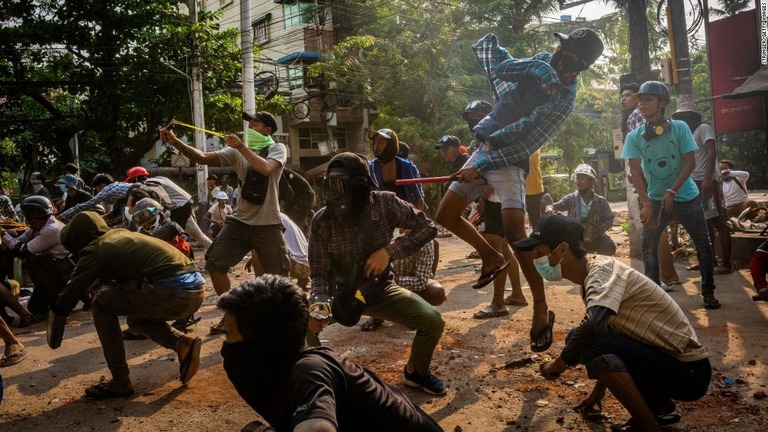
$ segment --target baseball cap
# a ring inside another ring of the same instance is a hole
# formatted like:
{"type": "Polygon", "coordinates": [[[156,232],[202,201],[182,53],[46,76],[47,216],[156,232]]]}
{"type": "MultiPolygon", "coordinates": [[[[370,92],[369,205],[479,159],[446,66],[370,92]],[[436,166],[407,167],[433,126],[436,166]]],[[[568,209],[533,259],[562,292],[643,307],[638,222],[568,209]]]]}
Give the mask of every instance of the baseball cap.
{"type": "Polygon", "coordinates": [[[601,39],[593,30],[585,28],[581,28],[573,31],[567,35],[562,33],[553,33],[560,41],[561,45],[564,49],[577,55],[589,65],[593,64],[602,54],[604,49],[604,45],[601,39]]]}
{"type": "Polygon", "coordinates": [[[438,140],[438,144],[435,147],[435,149],[441,149],[445,147],[452,146],[460,146],[460,141],[457,137],[449,135],[444,135],[438,140]]]}
{"type": "Polygon", "coordinates": [[[584,229],[581,223],[575,219],[559,214],[543,215],[533,231],[528,237],[513,243],[512,246],[523,251],[531,251],[537,244],[546,243],[552,245],[566,242],[572,245],[579,245],[583,237],[583,233],[584,229]]]}
{"type": "Polygon", "coordinates": [[[259,111],[254,114],[250,114],[244,111],[242,112],[242,118],[247,121],[261,121],[265,126],[270,127],[273,135],[277,131],[278,127],[276,119],[271,113],[264,111],[259,111]]]}
{"type": "Polygon", "coordinates": [[[75,188],[77,187],[78,182],[77,178],[73,175],[72,174],[68,174],[63,176],[58,180],[57,179],[56,185],[62,184],[68,187],[75,188]]]}

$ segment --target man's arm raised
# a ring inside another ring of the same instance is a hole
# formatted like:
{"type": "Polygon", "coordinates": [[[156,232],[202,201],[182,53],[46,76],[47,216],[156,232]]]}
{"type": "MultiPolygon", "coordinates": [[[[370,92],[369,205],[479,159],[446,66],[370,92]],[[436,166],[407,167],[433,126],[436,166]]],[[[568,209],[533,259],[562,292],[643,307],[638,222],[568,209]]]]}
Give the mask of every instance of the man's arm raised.
{"type": "Polygon", "coordinates": [[[186,144],[177,138],[171,130],[163,128],[160,131],[160,137],[162,141],[171,145],[178,150],[182,155],[186,156],[195,163],[209,165],[220,165],[220,160],[216,153],[210,152],[203,152],[193,147],[186,144]]]}

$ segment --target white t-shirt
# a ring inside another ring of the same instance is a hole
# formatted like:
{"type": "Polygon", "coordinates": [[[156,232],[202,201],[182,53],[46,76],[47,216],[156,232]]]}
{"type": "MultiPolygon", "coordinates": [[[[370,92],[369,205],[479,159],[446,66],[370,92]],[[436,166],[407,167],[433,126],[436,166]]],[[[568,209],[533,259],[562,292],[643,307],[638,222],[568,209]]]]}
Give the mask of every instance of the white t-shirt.
{"type": "Polygon", "coordinates": [[[693,136],[698,148],[694,153],[696,164],[695,168],[691,174],[691,178],[696,181],[703,181],[705,178],[705,167],[709,156],[714,152],[715,158],[712,168],[712,179],[717,179],[719,175],[719,165],[717,160],[716,145],[710,148],[704,146],[705,143],[711,140],[716,140],[716,136],[714,131],[710,125],[702,122],[694,132],[693,136]]]}
{"type": "Polygon", "coordinates": [[[298,263],[309,267],[308,256],[308,242],[305,235],[301,230],[289,217],[282,213],[280,213],[281,220],[285,230],[283,234],[286,246],[292,260],[298,263]]]}
{"type": "Polygon", "coordinates": [[[219,207],[218,203],[215,205],[211,206],[208,211],[211,215],[210,219],[213,221],[223,223],[228,215],[232,215],[233,211],[230,205],[226,204],[224,208],[219,207]]]}
{"type": "Polygon", "coordinates": [[[587,308],[594,306],[603,306],[616,313],[610,318],[608,325],[612,332],[626,336],[652,346],[657,347],[681,361],[688,362],[699,360],[707,357],[707,351],[698,340],[695,332],[686,316],[674,300],[649,278],[614,258],[603,256],[595,256],[588,260],[584,299],[587,308]]]}
{"type": "MultiPolygon", "coordinates": [[[[281,143],[274,143],[269,148],[267,159],[273,159],[279,162],[281,166],[270,175],[265,199],[262,205],[253,204],[244,199],[237,199],[232,217],[249,225],[277,225],[281,223],[279,212],[278,189],[279,182],[287,157],[286,146],[281,143]]],[[[251,167],[246,159],[241,155],[239,151],[230,147],[227,147],[216,152],[222,165],[228,165],[232,166],[239,179],[245,179],[251,167]]]]}
{"type": "Polygon", "coordinates": [[[729,176],[735,178],[729,181],[723,180],[722,185],[722,190],[726,207],[727,206],[731,206],[743,203],[748,200],[748,195],[747,182],[750,176],[748,172],[744,171],[737,171],[731,170],[729,176]]]}

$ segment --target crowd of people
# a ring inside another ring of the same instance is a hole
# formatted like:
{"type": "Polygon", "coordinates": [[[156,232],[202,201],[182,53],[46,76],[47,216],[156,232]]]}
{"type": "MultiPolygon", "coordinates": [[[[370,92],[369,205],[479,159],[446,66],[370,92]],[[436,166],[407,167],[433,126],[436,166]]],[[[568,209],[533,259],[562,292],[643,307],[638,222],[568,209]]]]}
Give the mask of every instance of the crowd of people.
{"type": "MultiPolygon", "coordinates": [[[[205,252],[203,261],[224,316],[209,332],[227,335],[221,350],[226,374],[242,398],[276,430],[443,430],[430,416],[380,377],[320,346],[320,333],[329,325],[357,326],[365,314],[362,330],[375,331],[386,319],[416,331],[402,375],[404,384],[435,396],[447,394],[446,383],[432,371],[432,357],[446,327],[438,307],[446,300],[446,290],[435,277],[439,252],[436,221],[473,247],[483,263],[474,289],[493,284],[492,303],[473,314],[477,320],[509,316],[508,308],[529,305],[521,287],[520,270],[531,288],[530,350],[541,353],[552,346],[556,315],[547,305],[544,283],[566,279],[579,286],[585,309],[584,320],[566,336],[563,352],[540,366],[541,375],[549,380],[580,363],[596,384],[591,394],[577,407],[585,416],[596,411],[608,388],[630,414],[627,430],[654,430],[678,420],[674,401],[694,401],[706,394],[712,374],[708,354],[682,310],[668,294],[677,278],[665,269],[670,250],[660,247],[672,219],[683,225],[696,246],[704,309],[718,309],[713,275],[732,272],[727,218],[757,205],[747,199],[747,173],[735,170],[732,161],[718,160],[714,133],[693,108],[682,106],[669,118],[665,112],[671,97],[665,85],[656,81],[621,86],[626,138],[623,152],[641,205],[643,274],[612,257],[617,246],[607,233],[614,221],[607,199],[594,191],[598,173],[586,163],[573,171],[576,190],[555,202],[545,201],[539,153],[573,109],[577,90],[576,78],[602,55],[603,43],[593,30],[579,29],[567,34],[554,34],[560,43],[554,53],[539,53],[528,59],[514,59],[490,33],[471,47],[490,84],[493,101],[470,101],[462,115],[475,138],[466,148],[456,136],[444,135],[434,144],[455,174],[431,221],[428,216],[418,169],[392,128],[367,131],[373,157],[370,161],[356,153],[339,153],[331,159],[323,183],[324,203],[316,203],[314,189],[300,174],[287,168],[287,147],[272,138],[279,125],[270,112],[242,113],[250,128],[244,139],[230,133],[222,150],[206,153],[184,143],[170,129],[160,129],[161,139],[195,163],[231,167],[238,179],[234,188],[230,176],[209,175],[202,231],[197,223],[192,196],[174,182],[138,166],[128,170],[122,182],[100,172],[86,185],[71,165],[55,183],[63,197],[54,201],[38,173],[32,174],[31,193],[21,201],[18,214],[8,198],[0,193],[0,214],[6,222],[24,220],[27,226],[0,230],[3,243],[0,334],[6,345],[0,368],[25,360],[26,348],[11,332],[10,308],[18,318],[18,328],[48,320],[48,345],[55,349],[63,343],[67,318],[80,302],[91,313],[111,378],[88,387],[84,394],[93,399],[131,396],[134,390],[125,356],[124,340],[148,338],[177,354],[181,384],[191,381],[200,364],[201,338],[186,335],[205,297],[205,278],[196,264],[191,240],[205,252]],[[19,301],[19,283],[13,279],[12,259],[20,259],[35,288],[25,307],[19,301]],[[233,288],[228,271],[249,256],[254,277],[233,288]],[[477,201],[482,222],[475,226],[465,217],[467,206],[477,201]],[[711,240],[717,230],[723,261],[717,264],[711,240]],[[119,318],[126,317],[127,329],[121,329],[119,318]],[[513,289],[504,297],[507,278],[513,289]]],[[[751,263],[758,300],[768,300],[768,246],[762,246],[751,263]]],[[[270,430],[255,422],[250,430],[270,430]]]]}

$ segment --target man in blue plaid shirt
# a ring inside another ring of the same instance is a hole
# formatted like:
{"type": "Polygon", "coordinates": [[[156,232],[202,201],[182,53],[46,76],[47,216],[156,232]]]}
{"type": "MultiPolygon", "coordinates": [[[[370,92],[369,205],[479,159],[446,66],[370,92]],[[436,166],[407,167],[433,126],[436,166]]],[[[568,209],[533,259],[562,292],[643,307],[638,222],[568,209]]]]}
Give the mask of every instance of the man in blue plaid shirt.
{"type": "MultiPolygon", "coordinates": [[[[577,87],[576,78],[580,72],[590,67],[603,52],[603,43],[594,31],[587,29],[577,29],[567,35],[555,32],[560,44],[554,53],[539,53],[528,59],[515,59],[499,44],[495,35],[489,33],[472,47],[478,62],[490,81],[495,101],[493,111],[477,124],[473,130],[481,146],[456,174],[458,181],[451,184],[439,207],[436,220],[475,248],[483,261],[481,275],[473,288],[480,288],[492,282],[509,264],[502,255],[490,246],[469,222],[461,218],[464,208],[483,193],[487,187],[492,187],[501,199],[503,224],[506,238],[511,243],[525,237],[525,187],[530,155],[545,144],[573,109],[577,87]]],[[[554,314],[548,311],[541,278],[533,266],[532,258],[517,250],[522,270],[531,287],[534,300],[534,310],[531,333],[531,350],[538,352],[544,351],[551,345],[554,314]]]]}

